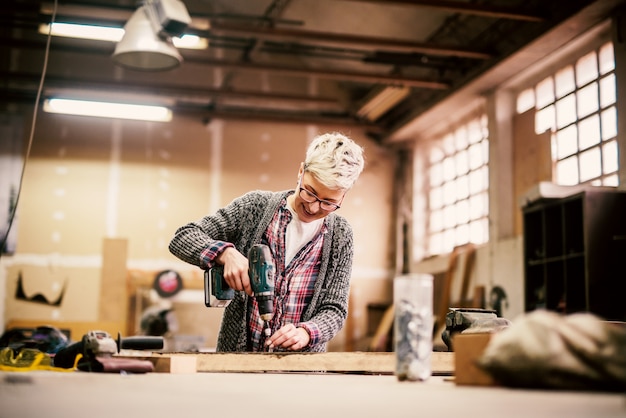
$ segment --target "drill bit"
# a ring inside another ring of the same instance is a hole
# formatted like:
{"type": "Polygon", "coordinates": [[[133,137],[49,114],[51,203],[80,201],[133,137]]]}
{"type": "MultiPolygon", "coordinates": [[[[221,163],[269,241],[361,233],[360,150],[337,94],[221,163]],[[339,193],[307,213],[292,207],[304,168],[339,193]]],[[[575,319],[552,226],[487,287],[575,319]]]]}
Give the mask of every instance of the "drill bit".
{"type": "MultiPolygon", "coordinates": [[[[264,328],[265,340],[268,340],[271,335],[271,329],[268,321],[264,321],[264,328]]],[[[273,352],[273,349],[270,344],[267,347],[267,352],[273,352]]]]}

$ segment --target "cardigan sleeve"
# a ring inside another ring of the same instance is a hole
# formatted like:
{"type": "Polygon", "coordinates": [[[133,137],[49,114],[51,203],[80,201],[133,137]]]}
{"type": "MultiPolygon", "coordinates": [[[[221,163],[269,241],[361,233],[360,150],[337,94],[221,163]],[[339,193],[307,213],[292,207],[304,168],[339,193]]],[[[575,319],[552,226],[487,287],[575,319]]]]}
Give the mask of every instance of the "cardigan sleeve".
{"type": "Polygon", "coordinates": [[[224,246],[223,243],[231,243],[238,248],[242,236],[249,233],[255,222],[249,218],[260,212],[254,209],[262,206],[264,199],[261,198],[266,195],[260,192],[250,192],[232,201],[226,206],[218,210],[215,214],[207,216],[178,228],[169,244],[169,249],[172,254],[184,261],[205,269],[212,260],[207,260],[208,256],[214,257],[219,253],[219,249],[224,246]]]}

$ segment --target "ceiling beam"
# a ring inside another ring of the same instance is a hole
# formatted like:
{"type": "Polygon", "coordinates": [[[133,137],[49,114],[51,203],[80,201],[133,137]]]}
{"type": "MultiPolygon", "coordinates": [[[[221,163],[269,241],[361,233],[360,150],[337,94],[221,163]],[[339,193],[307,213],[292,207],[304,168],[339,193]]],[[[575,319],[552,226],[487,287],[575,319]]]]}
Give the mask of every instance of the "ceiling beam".
{"type": "Polygon", "coordinates": [[[436,0],[340,0],[343,1],[355,1],[372,3],[385,6],[396,5],[426,7],[437,9],[447,12],[474,15],[498,19],[505,19],[526,21],[533,22],[542,22],[546,20],[545,17],[535,14],[526,13],[520,10],[510,8],[458,1],[436,0]]]}
{"type": "MultiPolygon", "coordinates": [[[[389,74],[333,70],[326,70],[246,62],[221,60],[199,56],[195,51],[188,53],[182,50],[180,51],[186,62],[234,70],[268,72],[285,75],[307,77],[316,77],[327,79],[368,83],[374,83],[386,85],[400,85],[427,89],[446,90],[451,86],[447,82],[389,74]]],[[[101,42],[103,47],[99,49],[94,48],[93,44],[88,47],[67,46],[62,44],[62,39],[52,43],[51,50],[90,54],[111,54],[113,49],[110,43],[101,42]]],[[[42,49],[46,46],[44,41],[21,41],[4,38],[0,40],[0,45],[8,42],[11,47],[18,48],[25,48],[42,49]]]]}
{"type": "Polygon", "coordinates": [[[253,27],[246,25],[240,25],[217,23],[212,23],[209,33],[218,36],[246,36],[262,39],[293,42],[295,40],[305,40],[317,43],[324,43],[339,44],[350,47],[365,49],[369,51],[380,49],[387,51],[410,53],[417,53],[430,55],[451,56],[484,60],[493,57],[489,54],[484,52],[452,47],[440,46],[432,44],[414,42],[405,40],[331,33],[316,31],[262,27],[253,27]]]}
{"type": "Polygon", "coordinates": [[[357,127],[363,128],[373,133],[382,133],[380,127],[368,121],[357,119],[349,116],[337,114],[292,112],[288,111],[261,111],[254,109],[239,108],[215,109],[203,109],[198,107],[182,106],[173,106],[172,111],[189,115],[198,115],[205,123],[209,123],[212,119],[256,121],[269,122],[292,123],[301,123],[327,125],[337,125],[357,127]]]}
{"type": "MultiPolygon", "coordinates": [[[[261,110],[257,108],[245,107],[218,109],[212,109],[208,106],[187,103],[168,106],[174,113],[198,117],[205,123],[209,123],[213,119],[272,122],[338,125],[349,127],[364,128],[367,132],[379,136],[383,134],[380,127],[368,121],[356,119],[348,115],[329,112],[309,112],[261,110]]],[[[22,91],[9,91],[4,93],[5,99],[4,104],[0,104],[0,108],[5,104],[11,102],[30,103],[34,100],[36,95],[22,91]]]]}
{"type": "MultiPolygon", "coordinates": [[[[95,80],[71,78],[47,75],[45,79],[45,89],[83,89],[88,90],[153,95],[161,97],[185,98],[193,100],[207,100],[218,98],[226,98],[231,99],[291,102],[319,106],[329,109],[341,109],[338,98],[320,97],[306,95],[281,94],[246,90],[234,90],[209,88],[202,86],[180,86],[172,84],[133,82],[113,80],[95,80]]],[[[5,85],[11,83],[23,83],[23,90],[35,90],[41,76],[35,74],[8,72],[0,72],[0,78],[5,81],[5,85]]]]}
{"type": "MultiPolygon", "coordinates": [[[[187,33],[211,39],[227,36],[243,38],[250,40],[262,39],[287,42],[302,41],[318,44],[329,44],[369,51],[377,50],[407,53],[415,53],[439,56],[448,56],[484,60],[492,58],[492,55],[487,52],[455,47],[409,41],[409,40],[387,38],[383,37],[363,36],[316,31],[280,28],[213,22],[208,30],[189,27],[187,33]]],[[[67,14],[58,14],[56,20],[60,22],[72,22],[86,25],[91,24],[118,27],[124,27],[125,20],[111,19],[100,17],[82,16],[67,14]]],[[[35,20],[39,23],[48,23],[43,15],[39,15],[35,20]]]]}
{"type": "Polygon", "coordinates": [[[273,73],[294,76],[315,77],[338,80],[389,85],[401,85],[419,88],[441,90],[446,90],[451,86],[447,82],[386,74],[335,70],[326,70],[294,67],[255,63],[220,60],[210,58],[196,57],[190,57],[187,61],[205,64],[215,67],[220,67],[234,70],[272,72],[273,73]]]}

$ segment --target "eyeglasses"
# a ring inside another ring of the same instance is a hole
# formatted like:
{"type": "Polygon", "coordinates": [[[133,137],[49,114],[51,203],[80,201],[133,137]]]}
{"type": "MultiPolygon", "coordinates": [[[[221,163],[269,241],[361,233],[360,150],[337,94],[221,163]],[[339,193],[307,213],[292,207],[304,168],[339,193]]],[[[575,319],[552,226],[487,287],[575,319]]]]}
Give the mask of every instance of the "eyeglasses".
{"type": "Polygon", "coordinates": [[[305,202],[310,203],[319,202],[320,208],[325,211],[330,212],[334,211],[340,208],[340,205],[329,201],[320,199],[319,197],[312,192],[302,187],[301,178],[298,186],[300,199],[301,197],[305,202]]]}

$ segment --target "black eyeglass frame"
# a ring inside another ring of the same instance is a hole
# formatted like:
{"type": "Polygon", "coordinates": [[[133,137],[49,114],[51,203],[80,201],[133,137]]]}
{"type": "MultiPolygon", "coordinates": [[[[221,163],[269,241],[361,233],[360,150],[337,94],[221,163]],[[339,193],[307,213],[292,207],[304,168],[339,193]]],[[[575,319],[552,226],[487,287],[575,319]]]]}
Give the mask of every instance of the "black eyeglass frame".
{"type": "Polygon", "coordinates": [[[302,175],[301,177],[298,186],[299,191],[299,195],[305,202],[310,203],[319,202],[320,208],[321,209],[327,212],[331,212],[335,211],[341,207],[340,204],[321,199],[314,193],[302,187],[302,175]],[[331,208],[326,210],[325,205],[331,208]],[[312,198],[314,200],[308,200],[312,198]]]}

